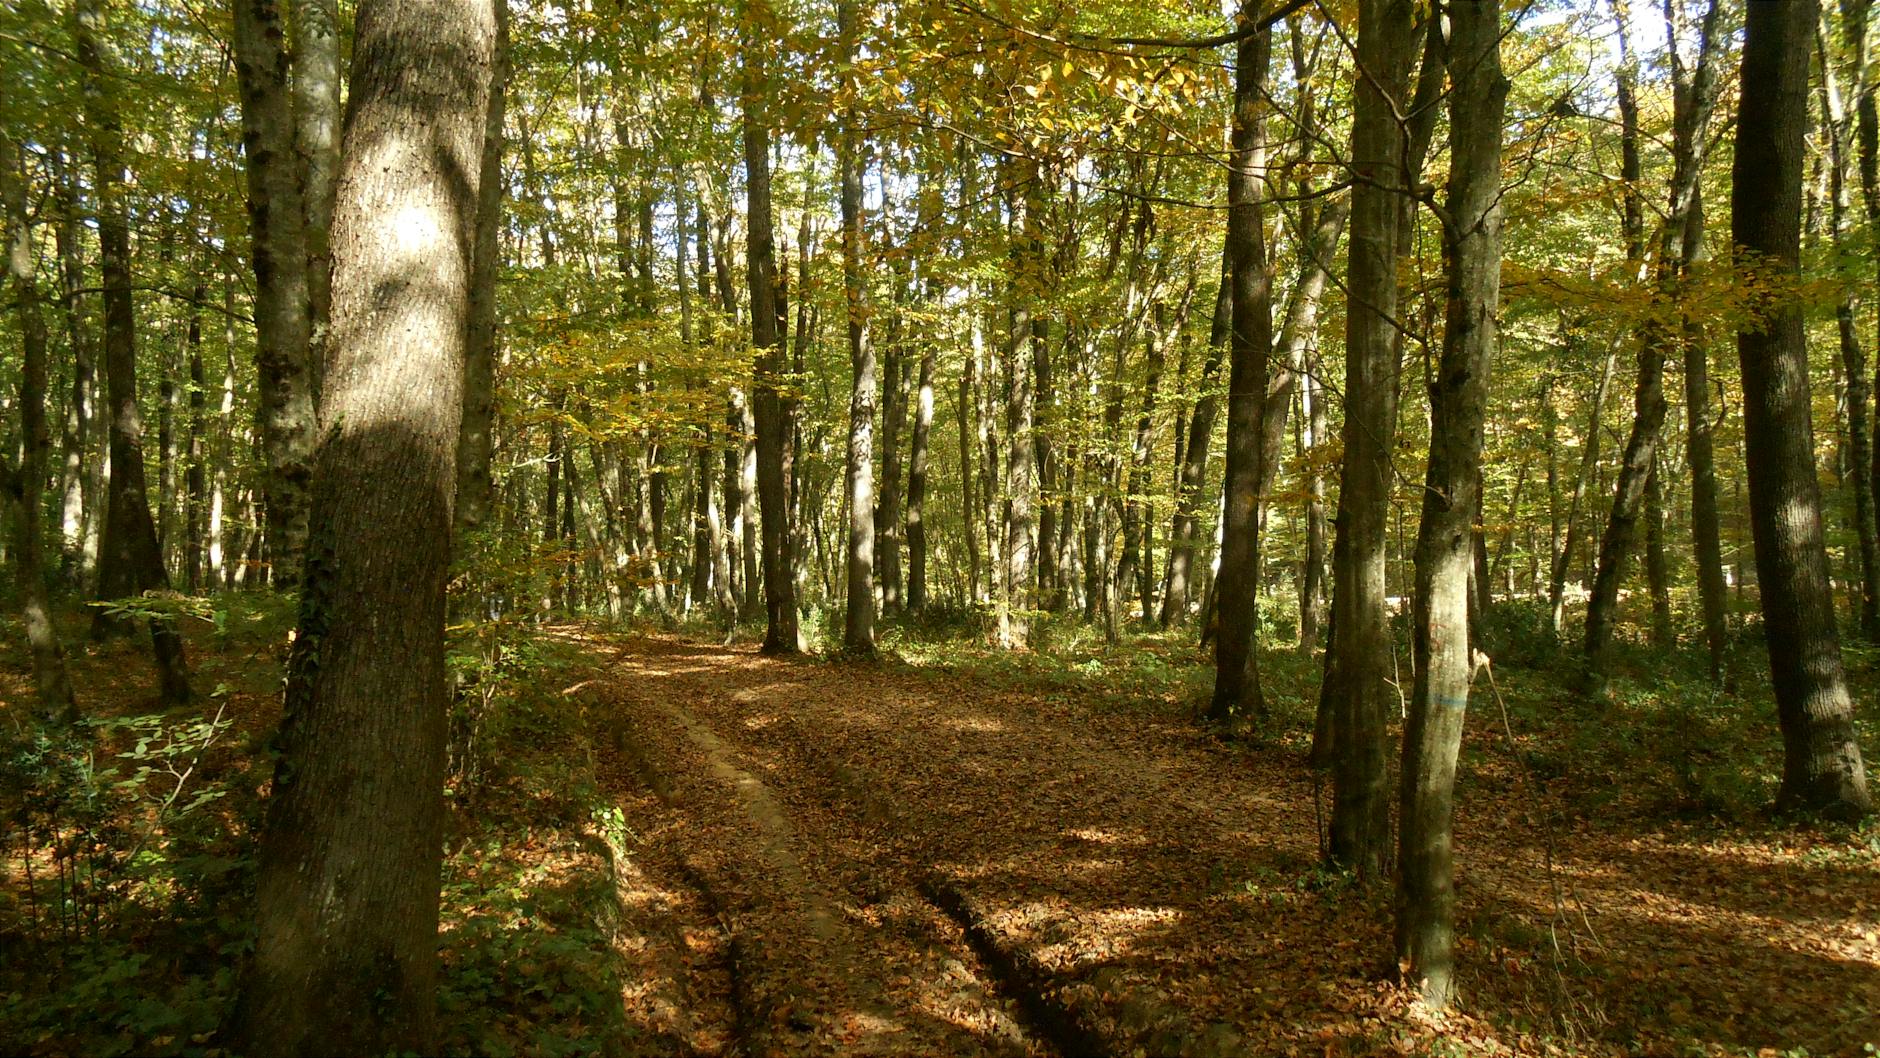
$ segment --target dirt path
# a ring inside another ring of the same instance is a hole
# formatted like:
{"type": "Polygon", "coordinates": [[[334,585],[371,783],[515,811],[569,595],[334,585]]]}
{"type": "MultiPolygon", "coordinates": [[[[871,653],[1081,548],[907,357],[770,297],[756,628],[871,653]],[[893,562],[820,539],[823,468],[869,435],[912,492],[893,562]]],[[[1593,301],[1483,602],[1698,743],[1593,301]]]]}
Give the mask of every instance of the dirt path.
{"type": "MultiPolygon", "coordinates": [[[[659,791],[664,810],[684,820],[667,837],[729,932],[740,1045],[758,1054],[1351,1054],[1416,1050],[1431,1034],[1384,979],[1389,896],[1365,897],[1319,871],[1310,775],[1287,756],[1219,746],[1178,716],[1101,709],[1062,697],[1019,694],[904,666],[766,660],[750,652],[660,638],[633,639],[590,692],[614,720],[623,766],[659,791]]],[[[1824,1053],[1857,1052],[1866,1034],[1846,996],[1880,995],[1880,950],[1867,926],[1880,908],[1880,870],[1799,863],[1743,863],[1747,851],[1653,836],[1575,835],[1559,873],[1579,922],[1558,930],[1541,854],[1515,795],[1482,795],[1465,812],[1457,842],[1464,850],[1462,944],[1472,1011],[1444,1030],[1518,1053],[1623,1053],[1659,1025],[1685,1026],[1715,1052],[1787,1041],[1824,1053]],[[1717,966],[1773,965],[1794,990],[1734,989],[1717,966]],[[1766,897],[1772,882],[1758,871],[1781,871],[1787,902],[1766,897]]]]}

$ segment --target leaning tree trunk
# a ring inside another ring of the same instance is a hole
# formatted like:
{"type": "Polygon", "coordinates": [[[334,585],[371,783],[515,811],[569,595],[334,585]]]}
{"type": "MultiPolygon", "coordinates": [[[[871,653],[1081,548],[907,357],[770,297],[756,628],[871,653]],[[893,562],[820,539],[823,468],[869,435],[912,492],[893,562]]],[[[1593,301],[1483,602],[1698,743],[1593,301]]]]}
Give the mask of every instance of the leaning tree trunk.
{"type": "MultiPolygon", "coordinates": [[[[1235,725],[1265,713],[1258,666],[1257,634],[1259,553],[1258,492],[1261,475],[1261,423],[1272,343],[1271,294],[1267,270],[1260,183],[1265,154],[1263,109],[1270,57],[1271,29],[1263,29],[1244,38],[1237,47],[1229,185],[1228,239],[1231,251],[1232,314],[1222,541],[1215,592],[1219,627],[1216,640],[1216,679],[1207,715],[1214,724],[1235,725]]],[[[1259,4],[1248,0],[1241,7],[1241,21],[1250,24],[1260,16],[1259,4]]]]}
{"type": "Polygon", "coordinates": [[[1447,283],[1447,308],[1442,353],[1431,388],[1431,440],[1417,543],[1414,648],[1416,672],[1404,733],[1400,804],[1399,879],[1396,956],[1427,1006],[1441,1010],[1455,998],[1452,837],[1455,775],[1474,663],[1471,653],[1468,595],[1475,536],[1473,530],[1482,490],[1481,456],[1499,308],[1501,156],[1505,102],[1510,87],[1500,65],[1500,3],[1487,0],[1453,6],[1450,56],[1455,82],[1450,98],[1452,156],[1445,208],[1441,214],[1447,283]]]}
{"type": "MultiPolygon", "coordinates": [[[[1639,519],[1644,516],[1667,408],[1663,385],[1666,346],[1655,335],[1647,334],[1638,347],[1635,392],[1635,417],[1620,465],[1613,499],[1602,538],[1588,606],[1582,651],[1587,690],[1596,697],[1607,693],[1610,665],[1610,649],[1617,621],[1618,593],[1636,539],[1639,519]]],[[[1639,118],[1635,97],[1636,64],[1627,51],[1628,26],[1621,6],[1619,30],[1622,58],[1616,92],[1621,115],[1623,230],[1628,265],[1638,272],[1643,270],[1644,250],[1639,118]]]]}
{"type": "Polygon", "coordinates": [[[1208,348],[1197,384],[1198,395],[1188,425],[1188,431],[1177,470],[1174,512],[1169,543],[1167,583],[1158,622],[1165,629],[1186,617],[1190,602],[1209,448],[1220,401],[1216,386],[1232,329],[1232,242],[1224,239],[1220,285],[1213,313],[1208,348]]]}
{"type": "Polygon", "coordinates": [[[757,39],[757,32],[741,3],[744,98],[742,118],[742,134],[747,176],[747,269],[753,343],[757,352],[752,401],[755,424],[757,493],[761,516],[763,586],[767,617],[763,651],[770,654],[794,654],[801,650],[796,601],[796,558],[790,516],[790,485],[787,458],[791,423],[783,391],[788,366],[780,333],[769,160],[771,131],[764,113],[765,43],[757,39]]]}
{"type": "Polygon", "coordinates": [[[1786,752],[1779,805],[1853,819],[1871,810],[1839,645],[1816,476],[1803,303],[1796,288],[1810,47],[1816,8],[1814,0],[1795,0],[1781,4],[1751,4],[1746,25],[1732,195],[1732,230],[1739,248],[1737,267],[1754,270],[1772,289],[1759,319],[1737,334],[1744,389],[1744,425],[1751,519],[1773,685],[1786,752]]]}
{"type": "MultiPolygon", "coordinates": [[[[842,228],[843,277],[846,330],[852,373],[847,450],[847,603],[844,626],[844,651],[861,657],[875,652],[875,612],[874,579],[876,532],[873,437],[877,396],[876,357],[868,325],[868,294],[863,272],[864,228],[862,213],[863,162],[859,115],[852,101],[846,109],[837,142],[842,228]]],[[[837,7],[843,65],[853,62],[857,17],[855,0],[845,0],[837,7]]]]}
{"type": "Polygon", "coordinates": [[[1406,218],[1397,189],[1404,183],[1405,134],[1396,116],[1406,96],[1416,37],[1410,0],[1362,0],[1359,13],[1358,62],[1371,73],[1356,87],[1351,160],[1362,181],[1353,187],[1349,236],[1344,443],[1345,457],[1334,550],[1332,642],[1328,657],[1334,797],[1329,850],[1333,860],[1356,871],[1366,882],[1385,878],[1390,834],[1386,753],[1391,647],[1385,598],[1387,526],[1391,494],[1391,455],[1395,433],[1398,355],[1397,314],[1399,233],[1406,218]]]}
{"type": "Polygon", "coordinates": [[[333,222],[334,287],[325,408],[315,466],[309,557],[287,687],[281,750],[258,859],[255,950],[238,1006],[239,1037],[251,1055],[435,1053],[434,1015],[447,713],[444,625],[481,162],[497,30],[493,1],[442,4],[434,0],[366,0],[359,12],[348,127],[333,222]]]}
{"type": "Polygon", "coordinates": [[[9,278],[22,339],[21,377],[18,406],[21,431],[18,467],[9,467],[6,456],[0,453],[0,485],[12,507],[13,546],[11,557],[20,612],[31,653],[35,687],[40,712],[48,719],[66,723],[77,719],[76,700],[67,670],[64,651],[53,622],[43,560],[41,523],[47,464],[52,440],[44,408],[48,382],[47,333],[34,267],[25,175],[15,169],[19,153],[10,139],[0,131],[0,245],[5,248],[4,272],[9,278]]]}
{"type": "MultiPolygon", "coordinates": [[[[169,587],[148,502],[143,449],[143,427],[137,393],[136,332],[122,123],[104,82],[117,74],[117,65],[104,31],[101,0],[80,0],[73,10],[76,47],[85,72],[84,105],[94,159],[104,310],[104,358],[111,471],[99,563],[99,597],[117,599],[169,587]]],[[[150,628],[164,702],[177,705],[190,697],[183,641],[170,620],[152,618],[150,628]]],[[[102,610],[94,624],[94,636],[109,632],[112,623],[102,610]]]]}

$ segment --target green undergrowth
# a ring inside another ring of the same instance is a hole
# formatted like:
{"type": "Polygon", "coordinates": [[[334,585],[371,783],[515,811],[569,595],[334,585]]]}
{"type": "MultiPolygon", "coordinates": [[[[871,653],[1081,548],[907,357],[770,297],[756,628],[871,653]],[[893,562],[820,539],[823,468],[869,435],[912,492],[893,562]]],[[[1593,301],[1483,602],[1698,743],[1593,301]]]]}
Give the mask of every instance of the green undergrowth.
{"type": "MultiPolygon", "coordinates": [[[[273,764],[266,748],[277,718],[293,601],[256,593],[232,593],[179,605],[138,604],[137,617],[169,616],[187,636],[198,701],[175,711],[158,711],[146,639],[82,647],[90,614],[72,611],[61,620],[85,721],[73,729],[44,725],[29,715],[30,667],[17,626],[0,624],[0,875],[0,1054],[219,1055],[232,1054],[225,1030],[252,937],[253,842],[273,764]]],[[[624,824],[597,784],[583,704],[564,689],[594,674],[592,646],[525,622],[454,628],[450,658],[455,685],[440,949],[439,1046],[455,1055],[555,1055],[612,1053],[625,1038],[612,937],[614,906],[611,857],[624,852],[624,824]]]]}

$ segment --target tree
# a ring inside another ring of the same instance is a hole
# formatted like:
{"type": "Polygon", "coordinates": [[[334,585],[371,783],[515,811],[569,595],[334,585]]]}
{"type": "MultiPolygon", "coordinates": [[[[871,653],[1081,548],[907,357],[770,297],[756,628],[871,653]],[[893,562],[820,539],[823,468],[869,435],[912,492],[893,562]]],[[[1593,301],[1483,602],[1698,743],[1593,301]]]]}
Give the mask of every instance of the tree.
{"type": "MultiPolygon", "coordinates": [[[[1235,98],[1229,174],[1229,230],[1232,333],[1230,342],[1224,514],[1220,566],[1216,588],[1220,626],[1216,641],[1216,681],[1208,712],[1209,720],[1222,724],[1238,723],[1265,710],[1259,679],[1257,641],[1259,542],[1258,505],[1262,437],[1261,428],[1272,342],[1271,303],[1260,201],[1260,174],[1264,167],[1264,121],[1261,111],[1269,74],[1271,28],[1249,35],[1238,44],[1235,68],[1235,98]]],[[[1243,25],[1254,25],[1260,14],[1255,0],[1245,0],[1239,13],[1243,25]]]]}
{"type": "Polygon", "coordinates": [[[1482,479],[1481,464],[1492,360],[1496,349],[1500,275],[1502,129],[1509,86],[1500,62],[1501,21],[1499,0],[1454,5],[1448,55],[1454,83],[1449,97],[1451,161],[1442,225],[1447,297],[1442,352],[1428,385],[1431,408],[1431,439],[1417,542],[1414,642],[1416,674],[1403,736],[1396,955],[1427,1005],[1440,1010],[1455,998],[1452,839],[1455,774],[1471,680],[1478,668],[1471,649],[1469,590],[1482,479]]]}
{"type": "Polygon", "coordinates": [[[0,245],[22,339],[19,394],[20,454],[17,465],[0,453],[0,489],[11,509],[13,566],[20,613],[31,652],[35,689],[41,714],[68,724],[77,718],[77,703],[53,617],[42,554],[43,493],[51,441],[45,406],[48,385],[47,332],[35,272],[26,179],[17,146],[0,131],[0,245]]]}
{"type": "Polygon", "coordinates": [[[842,223],[843,274],[846,314],[846,332],[853,376],[847,450],[847,475],[849,519],[847,546],[847,606],[844,628],[844,649],[865,657],[874,653],[875,598],[874,593],[875,534],[873,433],[877,387],[876,359],[869,331],[867,291],[863,272],[862,163],[859,118],[852,96],[860,87],[852,83],[857,17],[855,0],[845,0],[839,5],[840,45],[844,90],[850,98],[837,143],[842,223]]]}
{"type": "MultiPolygon", "coordinates": [[[[100,549],[98,594],[109,601],[169,587],[148,500],[143,449],[143,423],[137,395],[137,337],[131,259],[127,172],[123,161],[124,131],[108,79],[116,76],[116,57],[106,33],[100,0],[81,0],[73,9],[74,34],[84,74],[84,103],[94,162],[104,310],[104,359],[111,472],[100,549]]],[[[170,620],[152,616],[149,626],[166,704],[179,704],[191,697],[182,639],[170,620]]],[[[111,632],[114,622],[102,609],[93,625],[94,636],[111,632]]]]}
{"type": "Polygon", "coordinates": [[[439,4],[431,0],[368,0],[359,9],[348,124],[333,221],[334,286],[325,407],[314,469],[309,557],[288,681],[280,752],[257,868],[257,940],[237,1010],[240,1038],[251,1055],[432,1051],[447,702],[444,656],[445,584],[449,566],[466,337],[485,132],[498,32],[494,3],[439,4]]]}
{"type": "Polygon", "coordinates": [[[1357,85],[1352,131],[1351,163],[1361,180],[1352,189],[1347,287],[1344,468],[1334,549],[1332,644],[1327,661],[1334,729],[1334,801],[1330,849],[1333,859],[1372,881],[1382,877],[1390,843],[1385,750],[1391,652],[1385,601],[1385,561],[1400,342],[1396,325],[1398,294],[1397,262],[1404,215],[1401,190],[1413,174],[1405,173],[1406,137],[1397,115],[1403,112],[1417,31],[1409,0],[1364,0],[1360,7],[1356,61],[1368,74],[1357,85]]]}
{"type": "Polygon", "coordinates": [[[500,269],[503,186],[504,122],[510,68],[507,3],[496,3],[498,34],[479,170],[476,241],[472,261],[474,272],[470,290],[463,409],[457,460],[457,492],[454,516],[459,530],[476,530],[487,518],[492,501],[491,461],[493,440],[497,351],[497,315],[496,278],[500,269]]]}
{"type": "Polygon", "coordinates": [[[304,176],[295,149],[294,117],[289,94],[289,65],[277,0],[235,0],[232,43],[242,104],[257,330],[256,362],[261,406],[259,415],[267,461],[267,509],[272,583],[289,589],[298,583],[307,529],[308,486],[315,422],[310,345],[313,325],[304,176]]]}
{"type": "Polygon", "coordinates": [[[791,488],[788,461],[790,416],[783,390],[788,365],[779,326],[778,290],[770,182],[770,129],[764,109],[765,47],[755,20],[768,9],[748,1],[740,6],[740,44],[743,61],[742,133],[747,184],[747,278],[750,296],[750,325],[757,356],[751,405],[755,420],[757,493],[761,517],[763,583],[767,617],[763,651],[773,654],[793,654],[801,650],[796,603],[796,554],[790,517],[791,488]]]}
{"type": "Polygon", "coordinates": [[[1853,725],[1834,612],[1816,474],[1803,308],[1793,284],[1799,261],[1802,187],[1810,43],[1815,27],[1815,0],[1750,5],[1744,42],[1732,196],[1732,227],[1738,247],[1736,261],[1762,293],[1758,317],[1738,333],[1737,345],[1744,385],[1744,425],[1751,519],[1773,685],[1785,751],[1779,806],[1843,818],[1863,817],[1872,807],[1853,725]]]}

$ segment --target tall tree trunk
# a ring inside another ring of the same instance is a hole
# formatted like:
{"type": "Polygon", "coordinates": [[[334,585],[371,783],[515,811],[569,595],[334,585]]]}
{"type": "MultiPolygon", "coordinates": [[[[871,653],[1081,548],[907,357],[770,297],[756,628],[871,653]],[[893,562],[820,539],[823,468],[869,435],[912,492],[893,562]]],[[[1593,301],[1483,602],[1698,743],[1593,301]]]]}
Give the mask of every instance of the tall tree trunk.
{"type": "Polygon", "coordinates": [[[997,630],[999,644],[1007,649],[1027,647],[1035,593],[1033,560],[1036,498],[1035,370],[1031,358],[1033,299],[1039,296],[1044,265],[1038,185],[1042,175],[1035,159],[1022,164],[1008,163],[1006,193],[1011,201],[1017,229],[1010,257],[1009,320],[1005,367],[1007,381],[1006,428],[1008,442],[1003,519],[1002,571],[997,630]]]}
{"type": "Polygon", "coordinates": [[[1116,568],[1114,590],[1119,600],[1126,600],[1133,592],[1143,598],[1144,621],[1148,620],[1149,601],[1141,585],[1145,557],[1140,531],[1151,516],[1145,501],[1149,483],[1149,460],[1152,453],[1156,404],[1166,360],[1167,346],[1179,324],[1171,328],[1166,305],[1158,299],[1151,309],[1153,324],[1146,337],[1146,362],[1141,406],[1131,442],[1127,478],[1122,498],[1121,551],[1116,568]]]}
{"type": "Polygon", "coordinates": [[[1647,582],[1652,614],[1651,637],[1653,645],[1661,650],[1671,649],[1676,641],[1670,602],[1668,561],[1664,544],[1664,511],[1662,476],[1655,466],[1647,480],[1644,513],[1646,533],[1645,543],[1647,582]]]}
{"type": "Polygon", "coordinates": [[[206,426],[206,379],[202,348],[201,317],[199,307],[207,297],[206,285],[199,277],[193,287],[187,339],[189,391],[187,403],[187,423],[185,505],[185,581],[187,590],[193,593],[201,590],[206,546],[205,521],[207,498],[207,472],[204,433],[206,426]]]}
{"type": "Polygon", "coordinates": [[[983,483],[975,474],[978,409],[976,391],[976,374],[980,357],[976,320],[973,326],[974,347],[967,350],[957,391],[958,415],[958,435],[963,527],[968,566],[967,603],[968,608],[978,605],[984,599],[980,539],[981,504],[978,491],[983,483]]]}
{"type": "Polygon", "coordinates": [[[903,520],[902,489],[904,462],[900,439],[906,422],[908,366],[902,347],[904,329],[900,321],[900,307],[896,304],[881,365],[881,427],[882,469],[880,494],[875,510],[875,529],[880,574],[878,581],[884,611],[892,613],[902,609],[904,584],[900,554],[903,520]]]}
{"type": "Polygon", "coordinates": [[[1298,269],[1277,344],[1278,355],[1269,381],[1262,421],[1262,451],[1259,493],[1263,507],[1277,475],[1287,431],[1287,422],[1294,396],[1304,372],[1307,353],[1316,346],[1318,306],[1329,277],[1330,265],[1349,213],[1349,200],[1340,198],[1326,205],[1300,251],[1298,269]]]}
{"type": "Polygon", "coordinates": [[[1331,691],[1334,797],[1329,850],[1334,861],[1356,871],[1367,882],[1386,878],[1390,831],[1386,750],[1392,651],[1385,599],[1387,523],[1391,496],[1391,451],[1395,432],[1399,357],[1397,260],[1406,214],[1397,189],[1419,174],[1405,173],[1406,138],[1397,118],[1406,98],[1417,35],[1409,0],[1362,0],[1359,17],[1358,62],[1371,75],[1361,79],[1356,90],[1350,158],[1362,181],[1352,188],[1349,250],[1343,474],[1334,553],[1333,639],[1327,662],[1331,691]]]}
{"type": "Polygon", "coordinates": [[[1198,395],[1188,427],[1178,479],[1168,555],[1168,587],[1163,600],[1159,622],[1164,629],[1186,617],[1192,594],[1193,573],[1209,450],[1220,399],[1216,386],[1232,329],[1232,242],[1224,239],[1220,283],[1211,324],[1208,349],[1196,388],[1198,395]]]}
{"type": "Polygon", "coordinates": [[[81,589],[95,568],[98,524],[96,482],[101,471],[93,437],[95,373],[93,350],[83,308],[84,268],[79,236],[81,221],[74,176],[64,156],[54,153],[52,166],[58,210],[55,225],[55,244],[59,261],[60,299],[73,366],[72,381],[62,437],[62,569],[68,582],[81,589]]]}
{"type": "Polygon", "coordinates": [[[934,340],[922,338],[915,392],[915,414],[911,441],[907,496],[906,528],[909,558],[907,596],[907,608],[912,613],[919,614],[929,605],[928,588],[929,543],[927,538],[926,509],[930,453],[930,438],[934,415],[934,379],[937,349],[934,340]]]}
{"type": "Polygon", "coordinates": [[[1732,196],[1732,232],[1740,249],[1738,267],[1752,268],[1777,285],[1757,321],[1737,334],[1744,389],[1744,426],[1751,515],[1768,650],[1786,756],[1779,805],[1842,818],[1863,817],[1872,807],[1855,733],[1837,633],[1816,476],[1803,304],[1793,287],[1800,251],[1800,206],[1807,104],[1808,52],[1817,9],[1813,0],[1793,0],[1784,4],[1750,5],[1746,26],[1732,196]]]}
{"type": "MultiPolygon", "coordinates": [[[[1265,161],[1265,99],[1271,44],[1270,28],[1245,37],[1237,47],[1233,120],[1228,184],[1233,328],[1230,347],[1224,516],[1216,598],[1219,629],[1216,640],[1216,679],[1207,715],[1213,723],[1234,726],[1265,713],[1259,670],[1257,642],[1260,536],[1258,521],[1258,492],[1261,479],[1262,422],[1272,341],[1271,294],[1267,270],[1261,182],[1265,161]]],[[[1260,5],[1252,0],[1244,0],[1239,19],[1249,25],[1260,17],[1260,5]]]]}
{"type": "MultiPolygon", "coordinates": [[[[863,147],[858,114],[851,95],[837,140],[840,197],[846,332],[852,372],[847,443],[847,604],[844,627],[844,648],[848,653],[869,657],[875,652],[875,612],[874,577],[877,518],[874,502],[874,463],[873,440],[877,400],[876,354],[870,338],[868,293],[864,276],[864,222],[862,214],[863,147]]],[[[844,0],[838,5],[839,45],[846,82],[856,50],[856,0],[844,0]]],[[[860,90],[858,85],[844,85],[848,93],[860,90]]]]}
{"type": "MultiPolygon", "coordinates": [[[[497,311],[496,280],[501,264],[502,239],[504,126],[509,75],[507,4],[496,3],[497,35],[479,165],[476,229],[468,310],[463,409],[457,460],[457,496],[454,515],[458,533],[477,530],[488,516],[492,501],[491,457],[493,452],[497,349],[497,311]]],[[[320,6],[330,0],[302,0],[303,6],[320,6]]],[[[310,221],[309,254],[317,249],[310,221]]]]}
{"type": "Polygon", "coordinates": [[[1303,376],[1300,391],[1304,429],[1301,436],[1301,453],[1305,463],[1306,551],[1301,586],[1299,651],[1308,655],[1318,647],[1324,622],[1325,594],[1324,587],[1328,529],[1324,503],[1325,483],[1316,450],[1327,436],[1327,415],[1318,378],[1323,366],[1315,361],[1303,376]]]}
{"type": "MultiPolygon", "coordinates": [[[[1566,513],[1564,543],[1554,554],[1549,583],[1549,627],[1557,636],[1564,626],[1565,584],[1574,558],[1579,552],[1583,532],[1581,511],[1588,489],[1594,486],[1598,463],[1604,408],[1616,362],[1616,354],[1609,352],[1605,359],[1592,396],[1579,464],[1575,474],[1566,513]]],[[[1572,337],[1563,326],[1563,349],[1572,349],[1572,337]]]]}
{"type": "Polygon", "coordinates": [[[777,274],[770,181],[770,129],[765,112],[765,48],[746,4],[739,5],[744,90],[742,132],[747,178],[747,270],[753,343],[757,351],[752,402],[755,422],[757,492],[761,511],[763,581],[767,618],[763,650],[769,654],[794,654],[801,650],[796,601],[796,557],[790,515],[791,488],[787,452],[790,441],[790,415],[782,390],[788,366],[778,325],[777,274]]]}
{"type": "Polygon", "coordinates": [[[1451,7],[1450,65],[1456,82],[1449,98],[1452,152],[1446,206],[1441,215],[1447,283],[1447,309],[1441,358],[1430,384],[1431,440],[1417,544],[1414,641],[1416,671],[1403,742],[1396,956],[1427,1006],[1441,1010],[1455,998],[1452,841],[1455,774],[1474,663],[1471,657],[1467,595],[1482,484],[1481,457],[1499,309],[1501,157],[1503,120],[1509,85],[1500,66],[1500,2],[1488,0],[1451,7]]]}
{"type": "MultiPolygon", "coordinates": [[[[317,398],[329,326],[331,294],[330,232],[341,135],[341,79],[339,14],[337,0],[291,0],[293,41],[292,126],[303,195],[312,390],[317,398]]],[[[501,108],[496,109],[496,118],[500,128],[501,108]]]]}
{"type": "Polygon", "coordinates": [[[255,277],[256,359],[262,433],[267,456],[267,511],[272,583],[290,589],[299,581],[307,531],[307,494],[315,418],[310,357],[311,316],[305,206],[295,150],[295,126],[289,91],[289,67],[278,0],[235,0],[232,42],[241,100],[252,260],[255,277]]]}
{"type": "MultiPolygon", "coordinates": [[[[1857,280],[1847,275],[1836,298],[1836,320],[1841,366],[1846,376],[1847,464],[1852,468],[1844,477],[1853,497],[1853,526],[1860,563],[1858,619],[1861,633],[1870,640],[1880,637],[1880,536],[1876,535],[1875,508],[1870,469],[1873,459],[1868,413],[1869,387],[1865,353],[1858,330],[1856,298],[1857,280]]],[[[1838,59],[1825,17],[1816,31],[1821,74],[1818,84],[1823,113],[1822,137],[1827,149],[1826,165],[1829,179],[1830,234],[1836,262],[1847,259],[1845,245],[1850,229],[1854,125],[1844,103],[1837,71],[1838,59]]]]}
{"type": "Polygon", "coordinates": [[[30,650],[39,713],[48,719],[67,724],[77,719],[77,703],[52,615],[42,551],[41,523],[51,436],[45,410],[48,375],[47,331],[35,274],[25,172],[19,168],[19,149],[5,133],[0,131],[0,245],[7,252],[4,263],[22,339],[18,409],[20,427],[19,462],[11,467],[5,453],[0,453],[0,488],[9,502],[13,532],[11,558],[20,613],[30,650]]]}
{"type": "Polygon", "coordinates": [[[1054,365],[1051,350],[1049,320],[1034,314],[1031,346],[1035,393],[1034,443],[1036,452],[1039,501],[1037,523],[1036,575],[1039,609],[1059,613],[1064,607],[1058,537],[1059,489],[1058,476],[1062,457],[1051,439],[1058,413],[1054,365]]]}
{"type": "MultiPolygon", "coordinates": [[[[122,123],[104,82],[119,73],[116,58],[107,37],[100,0],[80,0],[73,9],[75,40],[84,73],[84,111],[91,133],[101,257],[104,313],[104,371],[106,380],[111,470],[99,564],[99,598],[117,599],[169,587],[148,502],[143,451],[143,425],[137,397],[136,335],[122,123]]],[[[160,675],[162,700],[178,705],[191,697],[182,639],[170,620],[151,619],[150,631],[160,675]]],[[[93,627],[94,637],[108,632],[112,623],[101,610],[93,627]]]]}
{"type": "Polygon", "coordinates": [[[346,140],[333,221],[334,288],[325,404],[314,478],[312,529],[299,628],[289,666],[280,756],[259,854],[256,943],[237,1011],[238,1035],[250,1055],[434,1052],[435,986],[447,719],[444,623],[481,165],[498,29],[492,2],[440,4],[434,0],[366,0],[359,11],[346,140]]]}

